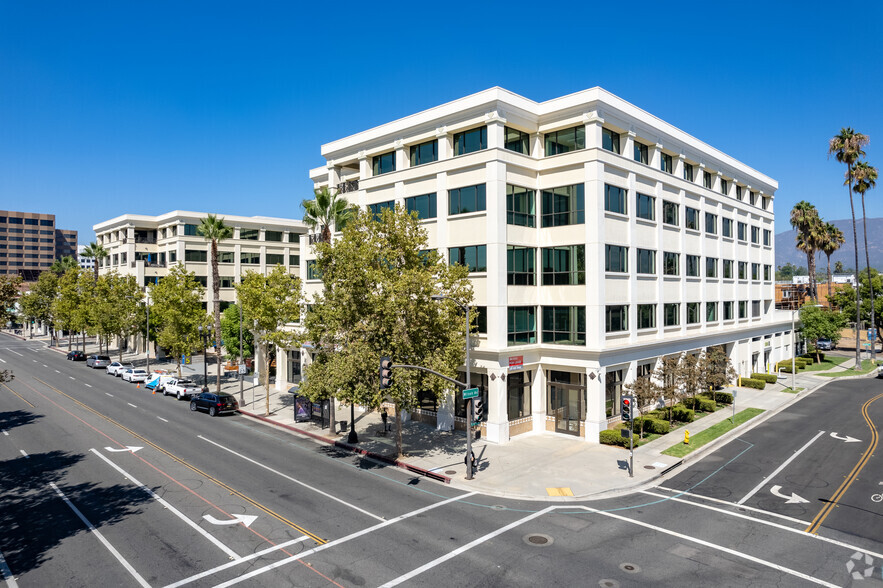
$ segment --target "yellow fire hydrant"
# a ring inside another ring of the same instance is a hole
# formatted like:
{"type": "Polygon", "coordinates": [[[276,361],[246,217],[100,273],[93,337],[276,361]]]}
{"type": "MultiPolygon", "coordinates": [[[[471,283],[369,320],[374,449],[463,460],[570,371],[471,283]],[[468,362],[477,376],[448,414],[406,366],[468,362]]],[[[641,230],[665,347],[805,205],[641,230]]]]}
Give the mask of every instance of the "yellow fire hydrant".
{"type": "Polygon", "coordinates": [[[685,430],[684,435],[684,444],[689,444],[689,439],[690,435],[688,430],[685,430]]]}

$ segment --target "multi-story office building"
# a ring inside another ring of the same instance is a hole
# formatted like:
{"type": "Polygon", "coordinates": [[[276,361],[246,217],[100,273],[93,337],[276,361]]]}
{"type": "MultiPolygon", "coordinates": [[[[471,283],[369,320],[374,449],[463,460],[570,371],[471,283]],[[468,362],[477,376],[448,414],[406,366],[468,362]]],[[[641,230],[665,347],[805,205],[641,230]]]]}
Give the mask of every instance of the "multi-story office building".
{"type": "Polygon", "coordinates": [[[77,257],[78,266],[82,269],[93,271],[95,264],[95,260],[90,257],[85,257],[83,254],[86,247],[85,245],[78,246],[77,257]]]}
{"type": "MultiPolygon", "coordinates": [[[[314,185],[340,190],[349,201],[375,210],[395,205],[419,213],[430,243],[452,262],[469,265],[480,334],[471,369],[489,410],[484,427],[488,440],[499,442],[530,431],[578,435],[597,443],[599,432],[617,421],[623,384],[654,370],[662,358],[722,345],[741,375],[760,370],[791,353],[790,317],[779,316],[774,309],[773,199],[778,182],[599,87],[539,103],[496,87],[327,144],[320,149],[327,165],[310,171],[314,185]]],[[[303,269],[307,293],[322,286],[303,269]]],[[[436,408],[428,402],[420,414],[430,416],[436,408]]],[[[304,256],[313,257],[305,241],[304,256]]]]}
{"type": "Polygon", "coordinates": [[[20,274],[26,282],[35,281],[41,272],[49,269],[55,259],[68,255],[75,255],[77,246],[77,231],[57,229],[55,223],[55,215],[37,213],[0,210],[0,274],[20,274]]]}

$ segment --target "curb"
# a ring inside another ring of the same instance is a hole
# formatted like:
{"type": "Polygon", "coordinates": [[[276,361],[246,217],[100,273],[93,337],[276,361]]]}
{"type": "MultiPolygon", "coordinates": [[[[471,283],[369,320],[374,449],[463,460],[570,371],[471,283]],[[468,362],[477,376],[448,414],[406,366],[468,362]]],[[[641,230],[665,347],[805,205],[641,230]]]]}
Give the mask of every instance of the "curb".
{"type": "Polygon", "coordinates": [[[281,428],[339,448],[349,452],[379,461],[446,484],[452,483],[450,477],[392,458],[339,441],[333,440],[317,434],[302,430],[287,424],[279,422],[264,416],[255,414],[247,411],[239,410],[240,414],[267,424],[281,428]]]}

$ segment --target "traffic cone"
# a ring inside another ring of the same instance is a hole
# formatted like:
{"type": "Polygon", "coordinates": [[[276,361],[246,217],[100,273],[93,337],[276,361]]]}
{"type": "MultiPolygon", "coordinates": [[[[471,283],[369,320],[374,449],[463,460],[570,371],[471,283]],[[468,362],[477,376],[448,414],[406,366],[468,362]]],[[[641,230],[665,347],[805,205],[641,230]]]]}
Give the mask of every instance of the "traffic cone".
{"type": "Polygon", "coordinates": [[[136,388],[140,388],[140,383],[141,382],[137,383],[136,388]]]}
{"type": "Polygon", "coordinates": [[[156,388],[154,388],[152,392],[153,395],[157,394],[156,393],[156,388]]]}

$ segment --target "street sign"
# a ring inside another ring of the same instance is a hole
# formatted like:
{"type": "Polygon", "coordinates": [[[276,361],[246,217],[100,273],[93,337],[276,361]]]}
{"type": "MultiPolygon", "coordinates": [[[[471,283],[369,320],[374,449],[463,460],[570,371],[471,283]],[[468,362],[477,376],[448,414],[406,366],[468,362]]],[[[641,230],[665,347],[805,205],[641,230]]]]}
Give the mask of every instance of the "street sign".
{"type": "Polygon", "coordinates": [[[479,395],[479,388],[470,388],[463,391],[463,398],[468,399],[477,398],[479,395]]]}
{"type": "Polygon", "coordinates": [[[876,334],[875,329],[868,329],[867,332],[867,339],[872,340],[876,338],[876,334]]]}
{"type": "Polygon", "coordinates": [[[523,356],[510,356],[508,359],[508,370],[512,371],[523,370],[523,356]]]}
{"type": "Polygon", "coordinates": [[[248,373],[248,369],[246,365],[244,364],[239,364],[238,367],[238,374],[245,375],[248,373]]]}
{"type": "Polygon", "coordinates": [[[631,437],[632,433],[631,429],[621,429],[621,437],[626,438],[627,438],[631,437]]]}

